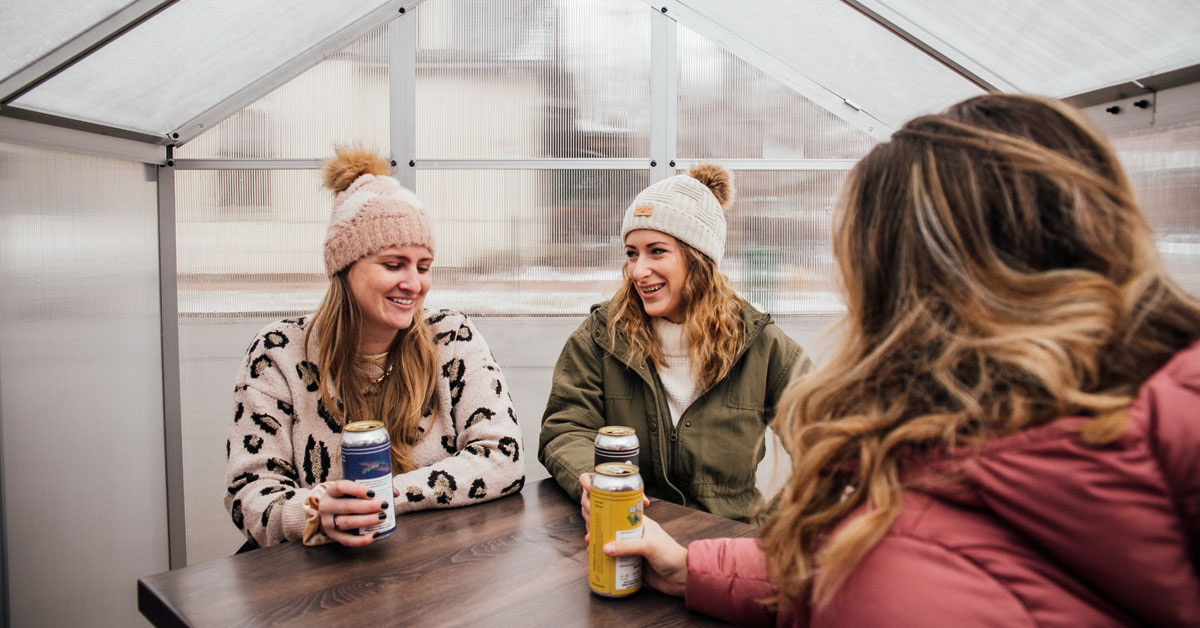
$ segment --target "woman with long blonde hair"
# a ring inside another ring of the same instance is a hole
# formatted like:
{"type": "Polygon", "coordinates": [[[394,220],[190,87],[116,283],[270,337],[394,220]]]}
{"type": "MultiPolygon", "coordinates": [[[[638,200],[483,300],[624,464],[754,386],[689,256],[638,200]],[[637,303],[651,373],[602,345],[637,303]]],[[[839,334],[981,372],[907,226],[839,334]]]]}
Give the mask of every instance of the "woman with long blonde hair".
{"type": "Polygon", "coordinates": [[[770,317],[739,298],[718,266],[724,255],[726,226],[724,212],[734,196],[731,173],[713,164],[700,164],[689,171],[651,185],[639,194],[625,212],[621,232],[626,257],[622,285],[610,301],[592,307],[591,315],[569,338],[558,360],[540,434],[539,459],[565,490],[582,504],[586,519],[594,440],[600,427],[611,425],[634,427],[640,444],[638,462],[648,495],[731,518],[747,518],[759,500],[754,474],[763,454],[759,446],[780,394],[794,369],[806,369],[809,363],[801,348],[774,325],[770,317]]]}
{"type": "Polygon", "coordinates": [[[642,554],[651,561],[651,583],[687,597],[688,606],[741,623],[793,623],[806,626],[1054,626],[1200,626],[1200,303],[1167,277],[1125,175],[1111,149],[1079,112],[1055,101],[1020,95],[986,95],[908,123],[854,167],[841,196],[833,248],[844,275],[848,309],[841,346],[827,366],[787,390],[776,422],[793,461],[792,474],[758,540],[712,540],[681,548],[655,525],[645,541],[614,545],[613,554],[642,554]]]}
{"type": "Polygon", "coordinates": [[[505,381],[481,334],[463,314],[448,310],[426,313],[422,305],[429,290],[435,247],[430,217],[417,197],[391,177],[388,161],[369,151],[344,147],[324,166],[325,185],[336,195],[323,249],[329,288],[315,314],[273,322],[262,329],[250,345],[235,387],[233,416],[229,426],[226,506],[236,526],[248,537],[247,548],[283,542],[369,544],[377,537],[358,532],[393,513],[469,505],[520,491],[524,480],[519,428],[505,381]],[[392,495],[376,495],[364,485],[343,479],[339,449],[341,429],[349,422],[367,419],[382,420],[391,439],[392,495]]]}

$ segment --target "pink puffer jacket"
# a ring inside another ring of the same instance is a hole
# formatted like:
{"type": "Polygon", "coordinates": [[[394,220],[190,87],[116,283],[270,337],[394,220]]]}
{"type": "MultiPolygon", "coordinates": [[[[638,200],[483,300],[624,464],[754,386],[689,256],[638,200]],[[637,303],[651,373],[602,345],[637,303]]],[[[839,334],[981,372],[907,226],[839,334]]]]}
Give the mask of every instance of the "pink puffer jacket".
{"type": "Polygon", "coordinates": [[[802,602],[792,616],[776,617],[753,601],[775,593],[767,579],[763,555],[754,539],[722,539],[693,542],[689,547],[686,601],[690,608],[744,625],[911,627],[950,626],[1200,626],[1200,343],[1178,354],[1141,388],[1123,436],[1101,448],[1082,444],[1075,432],[1085,419],[1071,416],[991,443],[980,456],[962,458],[966,481],[905,493],[899,518],[882,541],[868,555],[826,609],[813,609],[802,602]]]}

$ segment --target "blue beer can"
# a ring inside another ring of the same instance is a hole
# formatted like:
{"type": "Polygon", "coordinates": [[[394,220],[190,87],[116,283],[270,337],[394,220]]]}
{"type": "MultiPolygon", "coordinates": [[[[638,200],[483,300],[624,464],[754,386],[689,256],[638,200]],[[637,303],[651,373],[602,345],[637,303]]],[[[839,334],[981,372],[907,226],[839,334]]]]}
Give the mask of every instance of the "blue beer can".
{"type": "Polygon", "coordinates": [[[343,430],[341,440],[341,458],[344,478],[365,485],[386,503],[384,510],[386,517],[377,524],[360,529],[358,534],[375,534],[381,537],[393,533],[396,524],[394,506],[392,499],[392,484],[390,438],[382,422],[375,420],[366,420],[348,423],[343,430]]]}

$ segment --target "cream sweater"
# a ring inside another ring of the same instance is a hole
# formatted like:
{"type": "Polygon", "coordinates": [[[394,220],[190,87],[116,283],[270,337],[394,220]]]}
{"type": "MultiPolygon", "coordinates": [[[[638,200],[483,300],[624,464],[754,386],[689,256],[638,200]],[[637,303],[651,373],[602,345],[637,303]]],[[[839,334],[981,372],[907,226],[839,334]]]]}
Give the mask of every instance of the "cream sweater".
{"type": "MultiPolygon", "coordinates": [[[[320,398],[316,365],[305,360],[304,337],[311,317],[275,321],[262,329],[251,344],[235,384],[233,416],[228,428],[225,506],[237,527],[262,546],[302,539],[306,518],[304,502],[318,484],[343,478],[338,446],[341,427],[320,398]]],[[[401,495],[395,499],[396,514],[425,509],[465,506],[519,491],[525,483],[520,431],[505,380],[481,335],[463,314],[442,309],[427,316],[436,347],[438,413],[421,424],[426,436],[411,449],[419,469],[393,475],[393,485],[401,495]]],[[[315,333],[306,352],[311,361],[318,353],[315,333]]]]}
{"type": "Polygon", "coordinates": [[[681,416],[697,398],[700,392],[693,372],[688,354],[688,339],[683,325],[673,323],[663,318],[654,318],[652,322],[665,360],[665,366],[658,369],[658,374],[664,388],[673,425],[678,425],[681,416]]]}

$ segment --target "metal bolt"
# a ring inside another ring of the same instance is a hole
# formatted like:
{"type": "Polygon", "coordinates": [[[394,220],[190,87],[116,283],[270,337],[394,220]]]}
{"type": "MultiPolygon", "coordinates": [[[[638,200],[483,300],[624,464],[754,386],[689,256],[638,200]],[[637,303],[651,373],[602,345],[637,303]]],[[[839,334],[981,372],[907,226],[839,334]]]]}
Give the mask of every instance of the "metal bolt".
{"type": "Polygon", "coordinates": [[[1120,113],[1121,109],[1118,105],[1114,105],[1105,109],[1105,111],[1111,114],[1115,115],[1120,113]]]}
{"type": "Polygon", "coordinates": [[[171,159],[167,160],[166,165],[170,167],[173,167],[175,164],[174,160],[169,160],[171,159]]]}
{"type": "Polygon", "coordinates": [[[650,165],[652,167],[656,167],[657,165],[657,164],[656,160],[651,160],[650,165]]]}
{"type": "Polygon", "coordinates": [[[670,168],[671,167],[675,167],[676,166],[676,162],[673,160],[672,159],[669,163],[670,168]]]}
{"type": "Polygon", "coordinates": [[[179,138],[179,134],[177,132],[173,132],[170,136],[174,139],[178,139],[179,138]]]}
{"type": "Polygon", "coordinates": [[[404,7],[400,7],[398,11],[401,15],[405,14],[406,10],[404,7]]]}
{"type": "Polygon", "coordinates": [[[668,8],[665,6],[661,8],[661,12],[664,13],[664,14],[668,12],[668,8]]]}
{"type": "Polygon", "coordinates": [[[415,167],[415,160],[410,160],[407,164],[411,167],[415,167]]]}
{"type": "Polygon", "coordinates": [[[1146,109],[1150,107],[1150,101],[1146,99],[1141,99],[1134,102],[1133,106],[1140,109],[1146,109]]]}
{"type": "Polygon", "coordinates": [[[393,160],[390,161],[390,165],[393,167],[396,167],[397,165],[397,161],[393,159],[393,160]]]}

